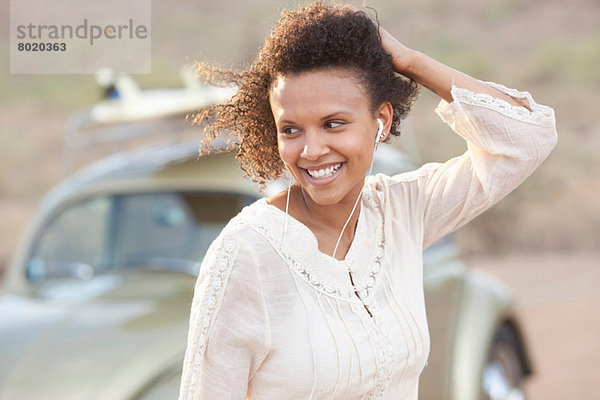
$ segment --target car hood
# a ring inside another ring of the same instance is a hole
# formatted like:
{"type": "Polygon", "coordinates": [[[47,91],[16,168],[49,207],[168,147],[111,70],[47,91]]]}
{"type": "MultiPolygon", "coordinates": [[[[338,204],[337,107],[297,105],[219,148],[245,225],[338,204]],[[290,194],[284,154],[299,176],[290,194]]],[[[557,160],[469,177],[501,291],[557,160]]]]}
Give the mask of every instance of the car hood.
{"type": "Polygon", "coordinates": [[[129,398],[163,374],[181,367],[185,350],[190,307],[195,279],[190,275],[142,271],[132,271],[124,274],[97,277],[86,283],[70,282],[71,290],[60,285],[54,287],[54,300],[6,295],[0,300],[0,400],[57,399],[116,400],[129,398]],[[75,291],[74,285],[89,286],[86,290],[75,291]],[[72,295],[56,296],[61,291],[72,295]]]}

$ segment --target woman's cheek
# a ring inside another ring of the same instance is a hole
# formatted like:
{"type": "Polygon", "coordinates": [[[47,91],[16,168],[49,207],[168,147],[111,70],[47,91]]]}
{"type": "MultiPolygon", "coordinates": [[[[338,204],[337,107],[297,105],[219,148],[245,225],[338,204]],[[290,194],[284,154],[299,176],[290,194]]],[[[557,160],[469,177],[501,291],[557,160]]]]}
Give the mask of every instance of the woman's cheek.
{"type": "Polygon", "coordinates": [[[297,159],[298,158],[294,156],[294,153],[292,149],[291,149],[289,145],[285,144],[280,141],[279,144],[279,154],[280,158],[284,163],[286,166],[287,170],[293,169],[296,163],[297,159]]]}
{"type": "Polygon", "coordinates": [[[297,157],[296,152],[294,148],[295,146],[285,139],[281,140],[281,138],[278,143],[280,157],[285,163],[290,164],[295,164],[297,157]]]}

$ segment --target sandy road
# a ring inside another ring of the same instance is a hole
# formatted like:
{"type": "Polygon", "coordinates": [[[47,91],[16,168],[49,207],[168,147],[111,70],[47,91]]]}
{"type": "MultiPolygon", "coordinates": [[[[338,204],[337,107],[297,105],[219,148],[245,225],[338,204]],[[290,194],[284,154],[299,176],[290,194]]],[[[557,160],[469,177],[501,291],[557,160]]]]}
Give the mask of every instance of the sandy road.
{"type": "Polygon", "coordinates": [[[535,369],[535,374],[525,387],[530,400],[577,399],[585,400],[600,399],[600,253],[557,254],[511,255],[500,258],[474,258],[468,260],[468,264],[499,277],[514,290],[519,310],[525,325],[535,369]]]}

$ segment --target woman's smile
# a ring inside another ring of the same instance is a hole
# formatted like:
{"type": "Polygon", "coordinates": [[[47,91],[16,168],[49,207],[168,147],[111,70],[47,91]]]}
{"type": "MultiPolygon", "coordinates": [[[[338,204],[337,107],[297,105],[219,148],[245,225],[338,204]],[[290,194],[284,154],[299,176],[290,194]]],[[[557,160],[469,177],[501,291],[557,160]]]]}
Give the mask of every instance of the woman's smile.
{"type": "Polygon", "coordinates": [[[345,163],[341,162],[337,162],[326,166],[311,167],[303,168],[307,176],[307,179],[316,185],[323,185],[328,184],[337,178],[342,172],[342,168],[345,163]]]}

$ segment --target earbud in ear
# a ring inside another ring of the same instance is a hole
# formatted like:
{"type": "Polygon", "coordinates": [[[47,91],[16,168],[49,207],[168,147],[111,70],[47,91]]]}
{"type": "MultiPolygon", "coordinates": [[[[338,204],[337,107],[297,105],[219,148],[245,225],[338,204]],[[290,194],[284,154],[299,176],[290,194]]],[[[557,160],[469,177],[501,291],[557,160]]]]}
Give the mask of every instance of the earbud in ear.
{"type": "Polygon", "coordinates": [[[381,140],[383,136],[383,128],[384,128],[382,120],[378,118],[377,120],[379,126],[375,141],[375,149],[374,149],[376,152],[379,143],[381,140]]]}
{"type": "Polygon", "coordinates": [[[384,128],[382,120],[378,118],[377,120],[378,122],[379,127],[375,141],[375,143],[379,143],[383,135],[383,128],[384,128]]]}

